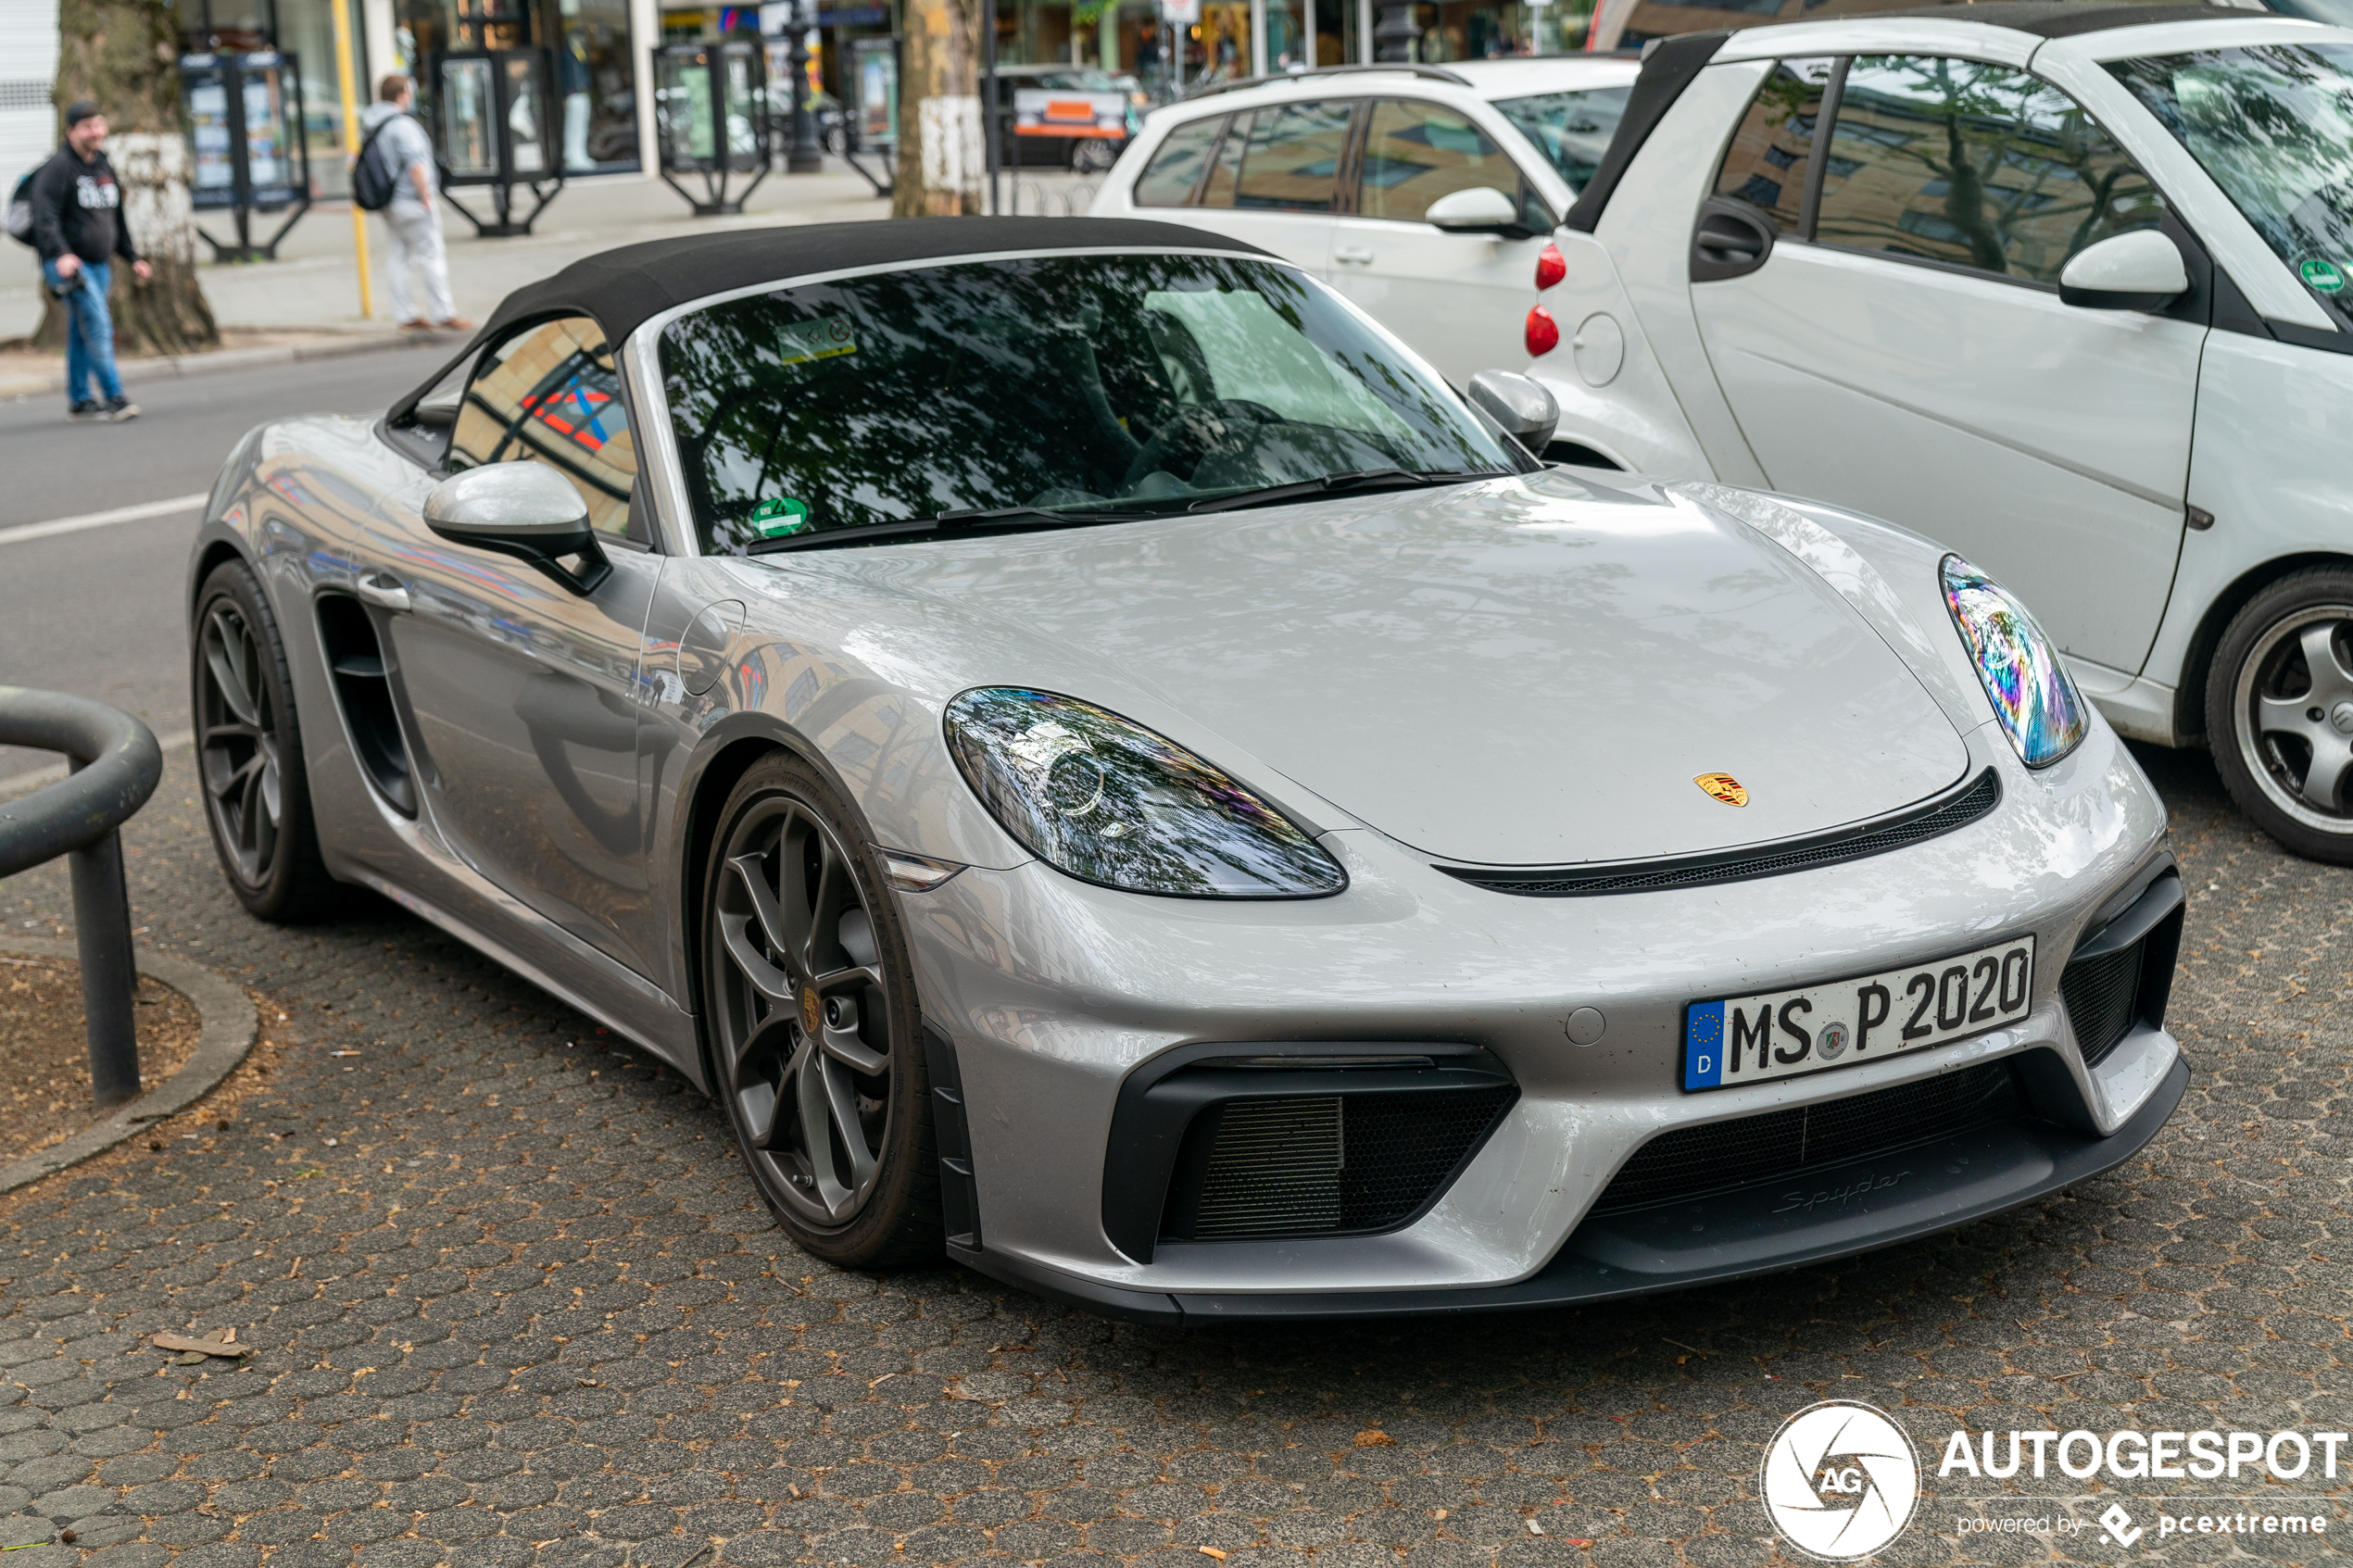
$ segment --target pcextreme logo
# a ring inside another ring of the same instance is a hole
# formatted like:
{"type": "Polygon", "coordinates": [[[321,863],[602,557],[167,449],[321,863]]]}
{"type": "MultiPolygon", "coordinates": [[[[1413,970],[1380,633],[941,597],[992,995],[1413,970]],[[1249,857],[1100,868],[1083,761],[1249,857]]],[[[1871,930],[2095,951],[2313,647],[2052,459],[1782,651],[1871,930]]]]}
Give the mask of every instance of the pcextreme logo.
{"type": "Polygon", "coordinates": [[[1813,1405],[1789,1418],[1768,1445],[1760,1475],[1760,1493],[1776,1529],[1792,1547],[1820,1561],[1843,1562],[1877,1553],[1905,1531],[1920,1498],[1920,1472],[1917,1454],[1904,1430],[1880,1410],[1861,1402],[1832,1400],[1813,1405]]]}

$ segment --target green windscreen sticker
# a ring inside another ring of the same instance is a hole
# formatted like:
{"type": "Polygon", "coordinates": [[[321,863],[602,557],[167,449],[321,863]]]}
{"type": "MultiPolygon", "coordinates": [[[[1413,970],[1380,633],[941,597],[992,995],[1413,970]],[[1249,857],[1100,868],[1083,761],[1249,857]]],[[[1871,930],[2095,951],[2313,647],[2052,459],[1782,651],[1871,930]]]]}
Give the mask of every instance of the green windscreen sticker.
{"type": "Polygon", "coordinates": [[[805,502],[791,497],[771,497],[757,503],[750,515],[750,523],[765,537],[781,537],[798,533],[811,529],[810,508],[805,502]]]}
{"type": "Polygon", "coordinates": [[[786,366],[854,354],[858,350],[851,322],[846,318],[828,318],[779,328],[774,341],[778,362],[786,366]]]}
{"type": "Polygon", "coordinates": [[[2345,274],[2335,264],[2324,258],[2313,257],[2302,260],[2298,266],[2299,278],[2315,292],[2333,295],[2341,291],[2346,287],[2345,274]]]}

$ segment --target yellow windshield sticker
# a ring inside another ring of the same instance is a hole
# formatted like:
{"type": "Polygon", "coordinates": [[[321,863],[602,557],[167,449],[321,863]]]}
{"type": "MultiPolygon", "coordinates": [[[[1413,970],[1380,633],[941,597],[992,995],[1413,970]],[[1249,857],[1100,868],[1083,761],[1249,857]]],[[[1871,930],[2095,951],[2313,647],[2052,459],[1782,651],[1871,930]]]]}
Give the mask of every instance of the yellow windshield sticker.
{"type": "Polygon", "coordinates": [[[853,354],[858,350],[850,320],[843,318],[828,318],[783,327],[777,333],[776,347],[779,363],[786,365],[803,363],[853,354]]]}

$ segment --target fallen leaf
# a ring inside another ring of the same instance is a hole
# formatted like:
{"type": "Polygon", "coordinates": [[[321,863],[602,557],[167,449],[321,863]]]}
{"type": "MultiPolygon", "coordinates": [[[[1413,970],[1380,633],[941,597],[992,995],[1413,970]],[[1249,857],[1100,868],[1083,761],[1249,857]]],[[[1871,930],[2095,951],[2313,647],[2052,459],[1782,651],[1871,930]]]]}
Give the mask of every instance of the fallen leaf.
{"type": "Polygon", "coordinates": [[[197,1338],[168,1331],[152,1336],[152,1341],[158,1348],[228,1358],[239,1357],[252,1353],[253,1347],[232,1343],[234,1330],[223,1330],[219,1337],[197,1338]]]}
{"type": "Polygon", "coordinates": [[[1369,1429],[1354,1435],[1353,1443],[1356,1448],[1366,1448],[1394,1446],[1396,1440],[1386,1433],[1376,1429],[1369,1429]]]}
{"type": "Polygon", "coordinates": [[[1226,1559],[1227,1553],[1221,1549],[1207,1546],[1197,1548],[1200,1553],[1213,1558],[1221,1562],[1226,1559]]]}

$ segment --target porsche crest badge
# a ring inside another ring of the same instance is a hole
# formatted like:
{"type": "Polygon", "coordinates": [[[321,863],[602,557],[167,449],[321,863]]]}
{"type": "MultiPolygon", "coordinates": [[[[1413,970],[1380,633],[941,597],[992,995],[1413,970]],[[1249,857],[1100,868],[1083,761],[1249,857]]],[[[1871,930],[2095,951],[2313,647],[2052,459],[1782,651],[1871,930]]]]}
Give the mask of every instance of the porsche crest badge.
{"type": "Polygon", "coordinates": [[[819,1032],[822,1017],[820,998],[813,988],[804,988],[799,996],[801,1019],[805,1031],[813,1035],[819,1032]]]}
{"type": "Polygon", "coordinates": [[[1718,800],[1733,807],[1745,807],[1749,798],[1748,791],[1729,773],[1711,772],[1698,775],[1692,780],[1702,790],[1718,800]]]}

